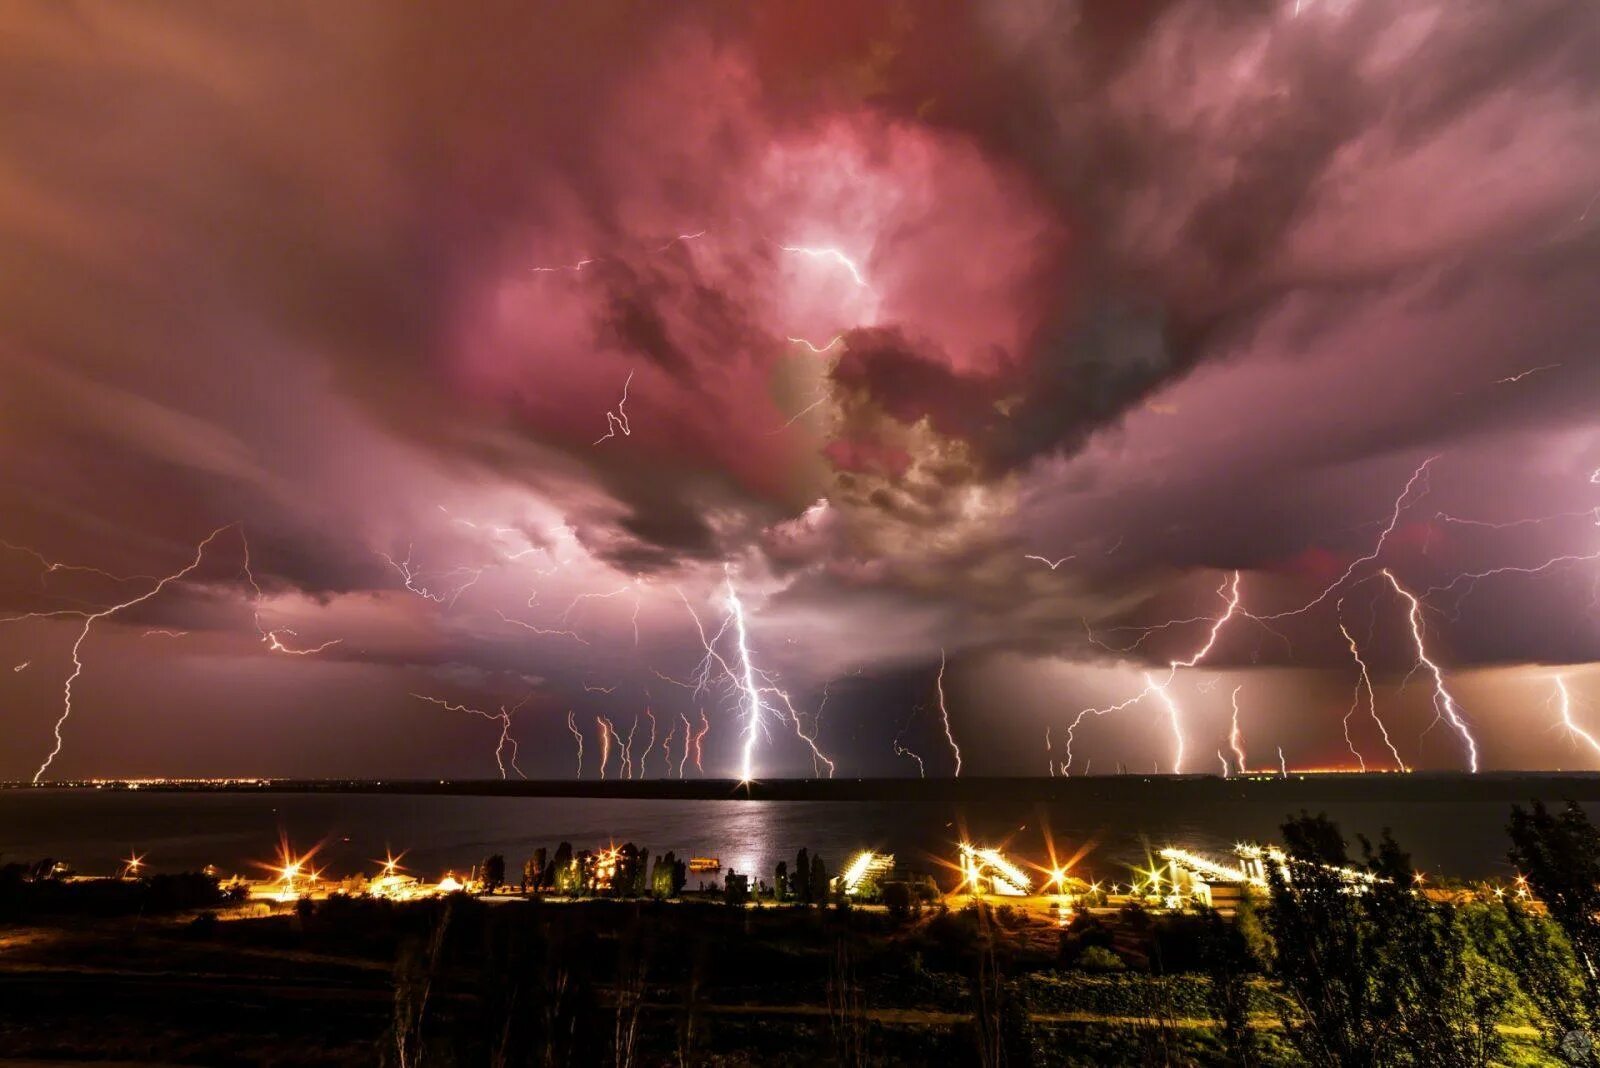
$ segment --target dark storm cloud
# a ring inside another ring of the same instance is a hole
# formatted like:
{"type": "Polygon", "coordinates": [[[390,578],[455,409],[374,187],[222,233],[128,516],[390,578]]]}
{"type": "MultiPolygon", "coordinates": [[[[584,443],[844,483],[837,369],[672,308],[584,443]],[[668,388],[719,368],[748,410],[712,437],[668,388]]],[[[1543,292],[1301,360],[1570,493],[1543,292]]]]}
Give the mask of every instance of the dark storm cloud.
{"type": "MultiPolygon", "coordinates": [[[[21,6],[0,50],[0,441],[2,538],[119,573],[168,574],[214,526],[243,523],[270,622],[345,640],[325,670],[381,664],[388,682],[341,679],[341,696],[377,709],[437,665],[463,665],[434,681],[503,696],[517,671],[543,678],[542,715],[603,659],[619,676],[699,656],[674,584],[777,576],[766,609],[795,645],[787,671],[873,660],[925,675],[939,646],[1101,656],[1084,631],[1213,612],[1218,570],[1243,569],[1253,607],[1291,606],[1365,550],[1406,478],[1427,455],[1442,456],[1388,556],[1420,590],[1506,561],[1524,566],[1591,544],[1581,518],[1500,531],[1441,520],[1436,512],[1497,522],[1582,510],[1596,455],[1600,150],[1600,24],[1576,3],[939,3],[332,7],[21,6]],[[581,606],[579,640],[518,630],[495,612],[558,630],[571,598],[619,585],[606,565],[649,592],[581,606]],[[458,607],[410,590],[381,552],[423,571],[430,592],[482,573],[458,607]]],[[[1439,629],[1454,663],[1597,656],[1582,562],[1525,580],[1486,579],[1439,629]]],[[[140,625],[193,626],[259,656],[239,544],[225,543],[187,592],[128,615],[126,662],[147,663],[140,625]]],[[[1346,651],[1321,618],[1285,643],[1251,625],[1218,645],[1218,664],[1339,665],[1346,651]]],[[[116,592],[1,556],[8,611],[102,603],[116,592]]],[[[1349,601],[1392,653],[1392,602],[1368,583],[1349,601]]],[[[1181,631],[1127,653],[1157,663],[1193,647],[1181,631]]],[[[281,666],[313,691],[320,666],[281,666]]]]}

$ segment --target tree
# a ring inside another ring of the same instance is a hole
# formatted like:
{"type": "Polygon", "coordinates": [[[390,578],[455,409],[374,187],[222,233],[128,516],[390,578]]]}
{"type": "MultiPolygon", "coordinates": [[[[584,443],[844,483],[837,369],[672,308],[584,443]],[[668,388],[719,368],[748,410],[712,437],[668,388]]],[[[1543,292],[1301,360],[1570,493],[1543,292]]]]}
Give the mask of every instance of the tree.
{"type": "Polygon", "coordinates": [[[547,860],[547,851],[545,847],[538,847],[526,863],[524,867],[523,880],[523,890],[537,892],[544,889],[544,876],[547,860]]]}
{"type": "Polygon", "coordinates": [[[798,850],[792,881],[792,894],[795,899],[804,903],[809,903],[813,900],[810,895],[809,878],[811,867],[807,849],[803,847],[798,850]]]}
{"type": "Polygon", "coordinates": [[[506,868],[504,856],[498,853],[492,855],[485,859],[482,865],[482,884],[485,892],[492,894],[505,883],[505,872],[506,868]]]}
{"type": "Polygon", "coordinates": [[[612,896],[623,897],[631,895],[635,884],[640,863],[640,856],[637,847],[631,842],[627,842],[618,850],[610,888],[612,896]]]}
{"type": "Polygon", "coordinates": [[[882,899],[891,918],[897,923],[903,924],[909,921],[912,913],[913,896],[909,884],[897,881],[885,884],[882,893],[882,899]]]}
{"type": "Polygon", "coordinates": [[[628,892],[632,897],[646,897],[651,895],[651,874],[649,866],[650,854],[648,848],[641,848],[635,870],[633,883],[628,892]]]}
{"type": "Polygon", "coordinates": [[[1255,1035],[1249,1024],[1249,977],[1254,964],[1243,933],[1235,926],[1227,923],[1213,910],[1206,913],[1202,950],[1209,979],[1208,998],[1211,1014],[1221,1022],[1221,1036],[1229,1063],[1246,1068],[1256,1062],[1255,1035]]]}
{"type": "Polygon", "coordinates": [[[776,863],[774,875],[774,900],[780,903],[788,897],[788,865],[786,861],[781,860],[776,863]]]}
{"type": "Polygon", "coordinates": [[[819,854],[811,858],[808,883],[807,900],[813,902],[821,903],[826,901],[828,894],[828,874],[826,866],[819,854]]]}
{"type": "Polygon", "coordinates": [[[739,874],[729,867],[724,882],[724,894],[726,902],[730,905],[743,905],[749,900],[749,879],[747,875],[739,874]]]}
{"type": "Polygon", "coordinates": [[[1275,972],[1298,1012],[1282,1012],[1287,1035],[1309,1064],[1359,1067],[1379,1064],[1482,1065],[1497,1057],[1502,1043],[1495,1026],[1504,1008],[1504,997],[1484,963],[1468,950],[1463,929],[1453,909],[1432,903],[1414,889],[1411,862],[1386,831],[1376,851],[1363,840],[1364,866],[1353,866],[1337,826],[1325,818],[1304,815],[1283,825],[1287,856],[1284,867],[1268,866],[1271,906],[1266,926],[1272,938],[1275,972]]]}
{"type": "Polygon", "coordinates": [[[1595,886],[1585,881],[1595,879],[1600,835],[1581,809],[1572,804],[1556,816],[1536,801],[1529,812],[1513,805],[1509,830],[1512,841],[1509,857],[1525,879],[1502,915],[1503,923],[1487,931],[1479,940],[1490,945],[1493,956],[1516,976],[1517,984],[1535,1008],[1547,1048],[1569,1063],[1600,1065],[1600,1055],[1591,1042],[1573,1045],[1573,1036],[1591,1036],[1600,1031],[1600,980],[1593,967],[1596,950],[1595,886]],[[1549,916],[1538,915],[1518,898],[1527,893],[1545,904],[1549,916]]]}

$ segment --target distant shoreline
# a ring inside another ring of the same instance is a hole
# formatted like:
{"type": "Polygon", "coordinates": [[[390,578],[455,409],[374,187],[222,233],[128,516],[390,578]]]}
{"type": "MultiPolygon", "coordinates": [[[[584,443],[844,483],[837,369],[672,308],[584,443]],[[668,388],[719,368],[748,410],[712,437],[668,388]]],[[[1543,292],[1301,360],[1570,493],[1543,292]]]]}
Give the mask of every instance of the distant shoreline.
{"type": "Polygon", "coordinates": [[[352,780],[314,779],[204,780],[108,780],[31,784],[23,782],[0,783],[0,790],[31,791],[302,794],[367,794],[663,800],[737,800],[911,803],[934,802],[1062,802],[1103,803],[1160,793],[1174,800],[1274,800],[1296,804],[1342,801],[1384,801],[1393,803],[1555,801],[1600,802],[1600,773],[1541,772],[1461,773],[1290,773],[1286,779],[1273,774],[1244,777],[1127,775],[1060,778],[1005,778],[915,779],[893,778],[773,779],[743,784],[727,779],[665,780],[352,780]]]}

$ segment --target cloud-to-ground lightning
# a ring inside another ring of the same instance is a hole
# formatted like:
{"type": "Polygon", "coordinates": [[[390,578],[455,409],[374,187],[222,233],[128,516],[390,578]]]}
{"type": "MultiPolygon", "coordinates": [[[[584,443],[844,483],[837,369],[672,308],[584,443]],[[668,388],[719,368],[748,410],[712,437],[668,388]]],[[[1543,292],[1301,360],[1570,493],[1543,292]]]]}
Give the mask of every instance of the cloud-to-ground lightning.
{"type": "Polygon", "coordinates": [[[625,409],[634,372],[630,370],[623,384],[621,396],[615,410],[605,412],[607,432],[593,442],[595,446],[615,436],[619,433],[625,436],[631,436],[631,425],[625,409]]]}
{"type": "Polygon", "coordinates": [[[640,778],[648,778],[648,757],[655,747],[657,740],[657,725],[656,720],[651,709],[647,706],[644,711],[644,715],[648,718],[650,731],[648,744],[639,758],[639,768],[640,778]]]}
{"type": "Polygon", "coordinates": [[[903,735],[915,718],[918,709],[914,708],[911,715],[894,738],[892,744],[893,751],[896,756],[906,757],[914,761],[918,768],[920,778],[926,778],[926,772],[924,760],[919,754],[905,747],[902,742],[903,735]]]}
{"type": "MultiPolygon", "coordinates": [[[[1375,693],[1366,663],[1353,636],[1345,626],[1341,618],[1338,622],[1338,627],[1346,642],[1359,671],[1358,681],[1351,708],[1344,718],[1346,739],[1349,745],[1349,719],[1360,700],[1361,692],[1365,690],[1369,716],[1377,726],[1398,770],[1404,772],[1409,770],[1393,742],[1382,719],[1377,715],[1375,693]]],[[[1361,769],[1365,770],[1365,761],[1356,753],[1361,769]]],[[[1352,743],[1350,747],[1353,753],[1355,749],[1352,743]]],[[[1342,606],[1342,597],[1339,603],[1342,606]]]]}
{"type": "Polygon", "coordinates": [[[632,747],[638,727],[638,716],[636,716],[625,739],[622,739],[620,750],[620,765],[619,769],[625,779],[632,780],[634,769],[632,754],[632,747]]]}
{"type": "Polygon", "coordinates": [[[25,614],[0,621],[8,622],[20,619],[67,615],[78,616],[83,619],[83,625],[71,648],[73,669],[64,682],[62,712],[53,725],[54,745],[32,777],[32,782],[37,783],[41,780],[59,754],[64,744],[63,729],[72,714],[72,686],[81,675],[84,667],[81,657],[81,650],[95,623],[153,598],[171,584],[180,581],[199,567],[210,544],[225,531],[238,524],[227,524],[215,529],[198,544],[192,561],[179,570],[159,579],[150,589],[136,597],[92,612],[73,610],[25,614]]]}
{"type": "Polygon", "coordinates": [[[753,781],[755,747],[758,738],[767,735],[766,714],[788,721],[797,736],[807,745],[815,763],[826,767],[829,778],[834,774],[835,763],[822,752],[816,741],[815,729],[808,733],[800,716],[788,694],[773,683],[771,676],[756,666],[752,652],[745,607],[732,578],[731,568],[726,568],[722,604],[726,612],[723,624],[715,634],[708,637],[698,616],[682,591],[678,592],[695,625],[705,655],[694,676],[696,692],[701,692],[710,684],[713,672],[726,680],[737,697],[743,722],[740,764],[741,782],[753,781]],[[725,635],[730,635],[733,644],[732,663],[716,648],[725,635]]]}
{"type": "Polygon", "coordinates": [[[954,758],[954,776],[959,778],[962,768],[962,753],[954,737],[944,687],[944,676],[946,668],[946,654],[942,648],[940,666],[936,679],[936,692],[944,733],[954,758]]]}
{"type": "Polygon", "coordinates": [[[1443,716],[1462,738],[1468,753],[1470,770],[1475,773],[1480,769],[1476,742],[1452,695],[1446,686],[1442,669],[1428,656],[1424,637],[1421,604],[1418,598],[1403,587],[1391,571],[1386,568],[1380,571],[1398,594],[1408,602],[1408,619],[1419,663],[1428,669],[1434,681],[1433,703],[1437,714],[1443,716]]]}
{"type": "Polygon", "coordinates": [[[1236,686],[1232,692],[1231,697],[1232,716],[1228,741],[1235,757],[1239,774],[1247,774],[1248,768],[1243,737],[1239,720],[1240,713],[1239,696],[1243,686],[1236,686]]]}
{"type": "Polygon", "coordinates": [[[440,706],[450,711],[468,713],[500,724],[501,729],[495,753],[496,762],[502,780],[507,778],[507,763],[522,778],[526,778],[517,763],[519,748],[516,739],[510,734],[513,716],[522,703],[511,709],[501,706],[498,713],[492,713],[440,698],[413,692],[411,696],[440,706]],[[509,745],[509,755],[506,751],[509,745]]]}
{"type": "Polygon", "coordinates": [[[1222,769],[1222,777],[1225,778],[1229,777],[1229,766],[1226,758],[1219,749],[1216,754],[1218,756],[1222,769]]]}
{"type": "Polygon", "coordinates": [[[1048,566],[1051,571],[1055,571],[1064,563],[1076,558],[1076,553],[1053,560],[1040,555],[1030,554],[1025,554],[1024,559],[1033,560],[1043,563],[1048,566]]]}
{"type": "Polygon", "coordinates": [[[576,726],[574,713],[569,709],[567,720],[567,724],[569,731],[575,739],[577,764],[576,777],[581,780],[582,774],[584,744],[582,732],[576,726]]]}
{"type": "Polygon", "coordinates": [[[703,772],[703,742],[710,729],[710,722],[704,710],[700,708],[699,713],[700,728],[694,735],[692,740],[693,746],[693,758],[698,772],[703,772]]]}
{"type": "Polygon", "coordinates": [[[1572,716],[1572,699],[1564,677],[1557,675],[1554,680],[1556,689],[1556,697],[1561,724],[1573,740],[1581,739],[1595,754],[1600,755],[1600,741],[1575,722],[1572,716]]]}
{"type": "Polygon", "coordinates": [[[596,714],[596,724],[600,731],[600,779],[605,781],[611,752],[613,738],[620,740],[610,720],[603,716],[596,714]]]}
{"type": "Polygon", "coordinates": [[[1227,597],[1226,610],[1213,620],[1205,642],[1188,658],[1169,661],[1165,677],[1158,681],[1153,673],[1144,673],[1145,687],[1135,695],[1120,703],[1102,708],[1092,708],[1081,710],[1069,725],[1066,747],[1067,760],[1062,764],[1064,773],[1070,768],[1073,758],[1072,749],[1076,730],[1086,716],[1093,715],[1097,717],[1132,707],[1153,694],[1158,694],[1168,712],[1175,739],[1175,752],[1172,773],[1181,773],[1184,753],[1184,740],[1181,724],[1181,712],[1167,690],[1180,668],[1192,668],[1201,662],[1215,645],[1223,628],[1235,614],[1248,615],[1240,610],[1240,572],[1234,571],[1230,582],[1224,581],[1217,594],[1227,597]]]}
{"type": "Polygon", "coordinates": [[[1286,761],[1282,746],[1278,746],[1277,749],[1280,767],[1280,774],[1282,778],[1287,778],[1287,770],[1286,761]]]}

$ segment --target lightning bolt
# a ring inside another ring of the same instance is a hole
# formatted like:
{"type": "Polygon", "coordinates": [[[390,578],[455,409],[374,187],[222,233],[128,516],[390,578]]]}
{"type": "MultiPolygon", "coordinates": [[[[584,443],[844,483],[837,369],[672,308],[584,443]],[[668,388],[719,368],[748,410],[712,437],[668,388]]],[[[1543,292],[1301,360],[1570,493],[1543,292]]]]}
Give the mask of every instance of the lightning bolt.
{"type": "Polygon", "coordinates": [[[1409,604],[1408,618],[1419,662],[1428,669],[1434,680],[1433,704],[1437,713],[1445,718],[1463,739],[1468,751],[1470,770],[1475,774],[1479,769],[1476,743],[1453,698],[1446,686],[1442,670],[1427,654],[1423,630],[1420,600],[1400,584],[1392,572],[1385,568],[1380,572],[1409,604]]]}
{"type": "Polygon", "coordinates": [[[1564,678],[1558,675],[1554,680],[1557,692],[1558,704],[1562,726],[1566,729],[1570,737],[1583,740],[1596,754],[1600,754],[1600,742],[1572,719],[1572,699],[1564,678]]]}
{"type": "Polygon", "coordinates": [[[510,733],[514,713],[527,699],[508,711],[503,705],[497,713],[491,713],[440,698],[413,692],[412,697],[435,704],[453,712],[470,714],[501,724],[501,729],[495,753],[496,762],[502,780],[507,779],[507,762],[520,778],[527,779],[517,764],[519,745],[510,733]],[[509,757],[506,753],[508,745],[510,749],[509,757]]]}
{"type": "Polygon", "coordinates": [[[657,738],[657,725],[656,720],[651,709],[647,706],[644,713],[649,720],[650,730],[649,743],[639,759],[640,778],[647,777],[648,757],[655,747],[657,738]]]}
{"type": "Polygon", "coordinates": [[[584,749],[582,732],[576,727],[573,711],[569,710],[567,724],[569,731],[575,739],[577,752],[577,765],[576,778],[581,779],[582,775],[583,753],[584,749]]]}
{"type": "Polygon", "coordinates": [[[605,415],[607,422],[607,432],[591,444],[596,445],[615,436],[620,432],[624,436],[631,436],[631,427],[625,408],[628,398],[629,389],[634,372],[630,370],[625,380],[620,399],[615,411],[607,411],[605,415]]]}
{"type": "Polygon", "coordinates": [[[815,259],[829,260],[845,268],[859,287],[867,288],[867,283],[857,264],[840,250],[832,247],[800,247],[779,245],[782,251],[803,255],[815,259]]]}
{"type": "Polygon", "coordinates": [[[1244,748],[1244,742],[1239,722],[1240,709],[1238,699],[1242,686],[1236,686],[1231,695],[1232,716],[1229,737],[1229,745],[1234,754],[1240,774],[1247,774],[1247,761],[1244,748]]]}
{"type": "Polygon", "coordinates": [[[288,628],[268,629],[261,624],[261,608],[264,594],[252,571],[250,546],[242,525],[238,530],[243,550],[242,571],[254,593],[252,616],[253,622],[262,642],[268,644],[269,651],[301,656],[318,654],[333,646],[341,643],[342,639],[333,639],[313,647],[297,648],[284,644],[279,637],[280,633],[297,637],[295,630],[288,628]]]}
{"type": "Polygon", "coordinates": [[[1064,563],[1076,558],[1076,554],[1069,555],[1052,561],[1052,560],[1043,556],[1031,554],[1025,554],[1024,559],[1037,561],[1045,564],[1051,571],[1055,571],[1064,563]]]}
{"type": "Polygon", "coordinates": [[[406,557],[399,562],[385,552],[377,554],[401,575],[404,586],[407,590],[425,599],[452,607],[461,594],[477,582],[484,569],[475,569],[460,567],[442,573],[437,577],[448,581],[463,574],[471,577],[452,588],[434,590],[424,584],[425,574],[419,569],[414,568],[411,561],[411,547],[408,546],[406,557]]]}
{"type": "Polygon", "coordinates": [[[926,772],[924,760],[920,755],[903,746],[901,739],[915,717],[917,711],[914,707],[911,715],[892,742],[893,753],[897,756],[907,757],[915,761],[919,771],[919,778],[926,778],[926,772]]]}
{"type": "Polygon", "coordinates": [[[789,695],[772,683],[771,676],[757,667],[751,653],[746,613],[729,568],[725,568],[723,604],[727,614],[721,628],[709,639],[699,618],[681,589],[677,591],[694,622],[706,654],[695,674],[695,690],[700,693],[708,686],[714,670],[730,683],[742,709],[743,731],[740,765],[742,782],[752,782],[755,747],[758,738],[766,733],[765,715],[788,720],[796,735],[809,747],[815,769],[819,764],[826,767],[828,776],[832,777],[836,764],[817,747],[814,730],[808,733],[789,695]],[[730,632],[734,649],[733,664],[717,650],[717,643],[730,632]]]}
{"type": "Polygon", "coordinates": [[[962,753],[953,736],[943,683],[946,664],[945,650],[941,648],[941,662],[936,681],[936,692],[945,736],[954,756],[954,777],[959,777],[962,769],[962,753]]]}
{"type": "Polygon", "coordinates": [[[1383,553],[1387,540],[1398,526],[1399,519],[1410,499],[1413,489],[1420,483],[1424,486],[1418,497],[1426,493],[1427,478],[1430,466],[1439,457],[1435,455],[1427,458],[1415,470],[1396,499],[1389,520],[1382,529],[1376,543],[1371,551],[1353,561],[1340,576],[1309,601],[1297,608],[1267,615],[1246,614],[1258,621],[1270,621],[1302,614],[1324,601],[1346,582],[1360,566],[1374,561],[1383,553]]]}
{"type": "Polygon", "coordinates": [[[589,643],[574,631],[563,629],[542,628],[524,621],[509,617],[496,609],[496,613],[503,622],[520,627],[540,636],[558,636],[569,637],[581,644],[588,645],[589,643]]]}
{"type": "Polygon", "coordinates": [[[179,570],[161,578],[146,592],[129,600],[91,612],[72,610],[32,613],[6,618],[0,622],[9,622],[24,619],[69,615],[82,617],[83,625],[71,649],[73,669],[64,683],[62,712],[53,725],[54,745],[32,777],[32,782],[38,784],[62,749],[64,742],[62,731],[72,712],[72,697],[73,685],[82,673],[84,666],[80,656],[82,648],[95,623],[151,599],[171,584],[182,580],[201,564],[206,550],[217,537],[238,524],[227,524],[215,529],[200,542],[190,563],[179,570]]]}
{"type": "Polygon", "coordinates": [[[1287,778],[1287,771],[1286,762],[1282,748],[1280,745],[1277,749],[1280,765],[1280,774],[1282,778],[1287,778]]]}
{"type": "Polygon", "coordinates": [[[634,739],[638,726],[638,716],[636,715],[626,739],[621,746],[620,753],[620,764],[625,778],[631,780],[633,776],[633,762],[631,752],[634,739]]]}
{"type": "Polygon", "coordinates": [[[1222,778],[1229,778],[1229,766],[1226,759],[1219,748],[1216,753],[1219,759],[1222,769],[1222,778]]]}
{"type": "Polygon", "coordinates": [[[176,630],[160,628],[153,628],[145,631],[140,637],[157,637],[180,638],[188,635],[189,631],[176,630]]]}
{"type": "Polygon", "coordinates": [[[608,719],[597,714],[595,718],[600,731],[601,754],[600,779],[605,780],[611,750],[612,738],[617,737],[615,729],[608,719]]]}
{"type": "Polygon", "coordinates": [[[29,667],[31,663],[31,661],[26,660],[12,667],[13,673],[19,673],[29,667]]]}
{"type": "Polygon", "coordinates": [[[1076,730],[1086,716],[1093,715],[1097,717],[1123,710],[1136,704],[1155,693],[1167,708],[1176,741],[1176,748],[1172,771],[1174,775],[1181,772],[1184,750],[1180,711],[1167,689],[1180,668],[1192,668],[1202,661],[1212,650],[1222,629],[1235,614],[1249,615],[1240,611],[1240,572],[1234,571],[1230,582],[1225,582],[1217,589],[1220,596],[1226,589],[1227,605],[1223,614],[1214,619],[1205,641],[1189,658],[1169,661],[1166,676],[1158,681],[1154,675],[1148,672],[1144,674],[1145,688],[1124,702],[1103,708],[1093,708],[1080,711],[1069,726],[1066,749],[1067,759],[1063,766],[1064,771],[1070,767],[1072,760],[1072,748],[1076,730]]]}
{"type": "MultiPolygon", "coordinates": [[[[1346,740],[1349,745],[1349,719],[1359,703],[1362,690],[1366,691],[1369,716],[1377,726],[1398,770],[1405,772],[1410,770],[1404,763],[1383,722],[1376,712],[1375,694],[1367,666],[1361,655],[1356,641],[1344,624],[1341,617],[1338,622],[1339,629],[1346,641],[1359,671],[1359,676],[1351,708],[1344,718],[1346,740]]],[[[1342,609],[1342,597],[1336,607],[1336,614],[1342,609]]],[[[1366,765],[1357,752],[1363,772],[1366,765]]],[[[1355,752],[1354,745],[1350,749],[1355,752]]]]}
{"type": "Polygon", "coordinates": [[[1494,384],[1509,384],[1519,382],[1531,376],[1542,372],[1559,368],[1563,366],[1560,362],[1533,367],[1507,377],[1497,379],[1494,384]]]}
{"type": "Polygon", "coordinates": [[[710,723],[704,709],[699,710],[700,728],[693,738],[694,761],[698,772],[703,773],[703,741],[710,729],[710,723]]]}
{"type": "Polygon", "coordinates": [[[785,339],[792,343],[804,346],[812,352],[819,355],[827,353],[844,341],[844,334],[836,336],[825,345],[819,347],[806,338],[789,336],[785,339]]]}

